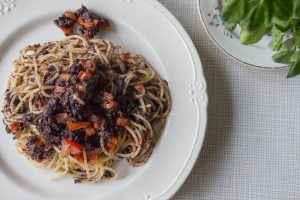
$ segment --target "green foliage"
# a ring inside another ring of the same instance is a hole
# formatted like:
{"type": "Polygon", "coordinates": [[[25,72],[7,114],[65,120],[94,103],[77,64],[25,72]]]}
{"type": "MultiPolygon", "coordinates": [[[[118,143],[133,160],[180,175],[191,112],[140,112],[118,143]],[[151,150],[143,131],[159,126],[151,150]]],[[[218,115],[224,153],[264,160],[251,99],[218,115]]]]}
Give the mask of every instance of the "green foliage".
{"type": "Polygon", "coordinates": [[[246,45],[253,44],[261,40],[263,36],[271,32],[272,34],[272,40],[268,46],[275,51],[280,51],[272,56],[275,62],[287,64],[291,66],[288,77],[292,77],[300,74],[300,27],[300,0],[226,0],[222,10],[221,16],[225,23],[225,27],[232,32],[238,24],[241,28],[240,37],[240,42],[246,45]]]}

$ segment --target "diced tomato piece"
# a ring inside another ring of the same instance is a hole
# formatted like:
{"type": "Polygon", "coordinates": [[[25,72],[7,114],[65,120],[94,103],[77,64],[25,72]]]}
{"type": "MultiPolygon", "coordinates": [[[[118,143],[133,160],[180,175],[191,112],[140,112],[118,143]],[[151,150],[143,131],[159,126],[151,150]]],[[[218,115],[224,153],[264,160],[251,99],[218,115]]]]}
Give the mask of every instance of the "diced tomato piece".
{"type": "Polygon", "coordinates": [[[62,25],[61,27],[58,27],[66,34],[64,35],[68,36],[73,34],[73,26],[66,28],[65,29],[62,25]]]}
{"type": "Polygon", "coordinates": [[[111,143],[107,143],[107,148],[108,152],[111,152],[115,150],[115,145],[114,145],[111,143]]]}
{"type": "Polygon", "coordinates": [[[81,150],[83,149],[81,145],[77,143],[72,141],[65,138],[63,140],[64,145],[68,146],[70,149],[70,153],[73,155],[77,154],[83,151],[81,150]]]}
{"type": "Polygon", "coordinates": [[[77,18],[75,14],[74,13],[70,11],[66,11],[64,14],[64,15],[72,20],[72,21],[77,22],[77,18]]]}
{"type": "Polygon", "coordinates": [[[121,53],[120,56],[121,59],[124,60],[128,60],[130,56],[130,53],[121,53]]]}
{"type": "Polygon", "coordinates": [[[82,25],[86,28],[88,28],[93,27],[93,23],[89,22],[85,22],[83,19],[79,18],[78,19],[78,23],[82,25]]]}
{"type": "Polygon", "coordinates": [[[62,143],[61,152],[60,153],[62,157],[64,157],[68,156],[71,152],[70,146],[65,144],[64,142],[62,143]]]}
{"type": "Polygon", "coordinates": [[[86,128],[85,129],[86,135],[91,136],[96,134],[96,132],[94,128],[90,127],[86,128]]]}
{"type": "Polygon", "coordinates": [[[75,155],[83,151],[73,146],[70,146],[70,151],[71,149],[70,153],[73,155],[75,155]]]}
{"type": "Polygon", "coordinates": [[[91,75],[83,71],[80,71],[77,77],[78,79],[83,80],[85,81],[90,79],[91,77],[91,75]]]}
{"type": "Polygon", "coordinates": [[[142,143],[142,138],[140,137],[138,137],[138,144],[141,145],[142,143]]]}
{"type": "Polygon", "coordinates": [[[92,124],[93,128],[98,129],[100,126],[98,121],[93,121],[92,124]]]}
{"type": "Polygon", "coordinates": [[[128,119],[123,117],[117,117],[116,120],[116,125],[119,126],[124,126],[128,125],[128,119]]]}
{"type": "Polygon", "coordinates": [[[112,138],[107,144],[108,150],[110,152],[114,151],[115,148],[118,143],[118,140],[116,138],[112,138]]]}
{"type": "Polygon", "coordinates": [[[79,163],[83,163],[84,162],[84,158],[83,155],[78,153],[79,154],[75,154],[74,157],[79,163]]]}
{"type": "Polygon", "coordinates": [[[109,109],[111,109],[117,106],[117,102],[116,102],[112,100],[108,100],[110,101],[105,101],[103,105],[104,108],[108,110],[109,109]]]}
{"type": "Polygon", "coordinates": [[[94,151],[89,151],[91,152],[87,152],[87,156],[88,164],[93,165],[95,164],[99,157],[94,151]]]}
{"type": "Polygon", "coordinates": [[[43,146],[41,145],[43,144],[41,140],[37,138],[34,142],[34,146],[37,147],[43,146]]]}
{"type": "Polygon", "coordinates": [[[67,121],[67,125],[68,129],[72,131],[82,129],[80,128],[85,128],[89,126],[90,124],[90,122],[85,122],[75,121],[77,122],[71,121],[67,121]]]}
{"type": "Polygon", "coordinates": [[[16,131],[19,127],[20,126],[18,122],[14,122],[9,126],[9,130],[12,132],[16,131]]]}
{"type": "Polygon", "coordinates": [[[117,138],[113,138],[110,140],[110,144],[111,143],[115,145],[119,144],[118,143],[118,142],[117,138]]]}
{"type": "Polygon", "coordinates": [[[134,88],[138,90],[140,89],[144,89],[144,85],[139,83],[140,84],[136,84],[135,83],[134,88]]]}

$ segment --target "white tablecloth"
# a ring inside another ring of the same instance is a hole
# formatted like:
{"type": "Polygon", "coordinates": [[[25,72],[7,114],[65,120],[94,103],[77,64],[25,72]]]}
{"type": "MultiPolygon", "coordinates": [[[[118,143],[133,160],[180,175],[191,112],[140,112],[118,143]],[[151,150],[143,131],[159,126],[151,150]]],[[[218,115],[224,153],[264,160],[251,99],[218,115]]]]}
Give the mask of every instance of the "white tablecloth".
{"type": "Polygon", "coordinates": [[[292,79],[286,79],[287,70],[263,70],[243,65],[233,60],[216,47],[204,31],[198,13],[196,0],[160,0],[160,2],[168,8],[182,24],[189,34],[198,50],[203,66],[207,82],[209,100],[207,133],[203,148],[194,169],[185,183],[173,199],[177,200],[210,199],[214,200],[257,199],[265,200],[274,199],[282,200],[289,199],[300,199],[300,76],[292,79]]]}

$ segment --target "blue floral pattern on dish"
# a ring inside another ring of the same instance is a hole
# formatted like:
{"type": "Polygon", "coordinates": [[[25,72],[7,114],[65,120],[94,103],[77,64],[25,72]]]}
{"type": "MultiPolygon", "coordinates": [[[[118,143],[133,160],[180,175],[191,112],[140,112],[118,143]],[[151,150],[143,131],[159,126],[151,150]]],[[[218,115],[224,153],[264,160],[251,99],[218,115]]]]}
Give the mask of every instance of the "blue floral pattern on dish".
{"type": "Polygon", "coordinates": [[[224,26],[224,22],[221,17],[220,14],[222,7],[222,3],[220,2],[221,1],[215,0],[213,4],[212,3],[212,8],[210,10],[207,15],[210,19],[209,21],[209,25],[218,28],[222,28],[223,30],[224,35],[230,38],[234,38],[233,37],[230,31],[226,30],[224,26]]]}

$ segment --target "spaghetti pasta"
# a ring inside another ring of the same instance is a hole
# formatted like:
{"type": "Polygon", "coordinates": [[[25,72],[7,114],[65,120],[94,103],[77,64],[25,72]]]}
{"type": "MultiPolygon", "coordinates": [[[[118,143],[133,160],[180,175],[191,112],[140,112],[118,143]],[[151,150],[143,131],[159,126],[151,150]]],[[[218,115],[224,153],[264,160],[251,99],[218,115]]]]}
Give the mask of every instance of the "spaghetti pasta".
{"type": "Polygon", "coordinates": [[[112,179],[117,178],[118,174],[114,167],[115,163],[121,159],[126,159],[130,165],[135,166],[143,165],[148,160],[165,124],[165,120],[171,108],[171,101],[167,82],[161,79],[148,63],[140,55],[128,54],[122,54],[121,49],[109,41],[100,39],[86,39],[80,36],[73,35],[65,38],[60,41],[50,42],[40,45],[31,45],[24,48],[20,53],[20,57],[14,63],[15,69],[10,76],[5,94],[6,98],[3,105],[4,122],[7,126],[7,131],[13,134],[16,141],[17,150],[36,166],[52,169],[59,176],[71,175],[78,182],[97,182],[102,179],[112,179]],[[61,103],[68,90],[72,91],[72,99],[67,101],[69,105],[71,100],[76,107],[82,109],[88,113],[95,112],[86,116],[84,112],[74,114],[72,109],[59,113],[52,112],[52,116],[45,116],[52,108],[51,102],[57,99],[57,104],[61,103]],[[76,66],[85,68],[75,75],[70,72],[76,66]],[[58,128],[45,131],[48,122],[58,128]],[[76,134],[83,135],[84,140],[78,140],[76,134]],[[94,102],[94,100],[100,94],[102,100],[94,102]],[[96,121],[90,120],[92,115],[97,117],[96,121]],[[88,122],[79,124],[80,119],[88,122]],[[53,130],[58,130],[54,135],[53,130]],[[88,85],[90,80],[92,86],[88,85]]]}

